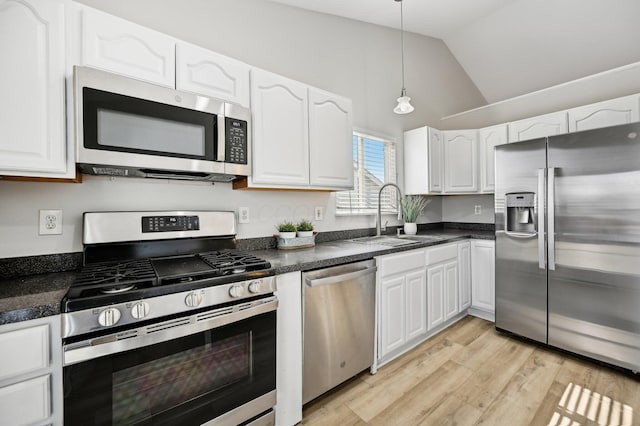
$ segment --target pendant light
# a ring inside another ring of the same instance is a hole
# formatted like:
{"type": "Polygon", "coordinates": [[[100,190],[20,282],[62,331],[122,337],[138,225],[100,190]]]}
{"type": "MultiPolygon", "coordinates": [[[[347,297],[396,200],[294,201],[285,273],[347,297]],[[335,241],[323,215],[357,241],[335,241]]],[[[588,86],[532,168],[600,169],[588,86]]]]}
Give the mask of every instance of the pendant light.
{"type": "Polygon", "coordinates": [[[394,0],[400,3],[401,17],[401,28],[402,68],[402,85],[401,96],[397,99],[398,105],[393,109],[394,113],[399,114],[406,114],[410,113],[414,111],[414,107],[410,103],[411,98],[406,95],[406,90],[404,80],[404,48],[403,13],[402,0],[394,0]]]}

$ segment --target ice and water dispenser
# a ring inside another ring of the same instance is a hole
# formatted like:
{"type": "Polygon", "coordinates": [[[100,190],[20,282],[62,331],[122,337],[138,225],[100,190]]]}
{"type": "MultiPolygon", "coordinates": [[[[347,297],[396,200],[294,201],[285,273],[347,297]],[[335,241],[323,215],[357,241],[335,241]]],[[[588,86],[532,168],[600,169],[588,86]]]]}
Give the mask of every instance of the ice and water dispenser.
{"type": "Polygon", "coordinates": [[[507,211],[506,218],[506,229],[507,233],[514,233],[535,235],[537,231],[537,223],[535,215],[535,193],[531,192],[523,192],[521,193],[510,193],[506,194],[506,207],[507,211]]]}

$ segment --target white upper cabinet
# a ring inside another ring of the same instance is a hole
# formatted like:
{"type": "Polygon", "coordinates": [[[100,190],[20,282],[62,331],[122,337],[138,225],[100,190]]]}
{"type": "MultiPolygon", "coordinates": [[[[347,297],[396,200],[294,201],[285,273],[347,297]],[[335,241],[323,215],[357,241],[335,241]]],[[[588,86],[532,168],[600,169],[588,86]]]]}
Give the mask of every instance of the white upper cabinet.
{"type": "Polygon", "coordinates": [[[505,124],[478,129],[478,135],[480,146],[480,191],[484,193],[493,193],[495,189],[494,150],[495,146],[508,143],[508,126],[505,124]]]}
{"type": "Polygon", "coordinates": [[[253,169],[252,182],[260,184],[308,186],[309,182],[308,103],[307,86],[300,83],[263,70],[253,69],[251,73],[251,95],[253,115],[253,169]]]}
{"type": "Polygon", "coordinates": [[[340,188],[345,189],[353,189],[354,181],[354,175],[352,147],[352,101],[315,88],[309,88],[309,139],[310,161],[310,182],[311,186],[340,188]]]}
{"type": "Polygon", "coordinates": [[[67,150],[65,131],[65,15],[66,1],[42,0],[0,0],[0,56],[2,60],[0,86],[1,99],[0,106],[0,175],[11,175],[62,178],[75,176],[73,161],[71,152],[67,150]]]}
{"type": "Polygon", "coordinates": [[[640,121],[639,106],[639,95],[634,95],[610,100],[568,110],[569,132],[574,132],[617,125],[630,123],[640,121]]]}
{"type": "Polygon", "coordinates": [[[86,7],[79,7],[79,15],[80,35],[79,64],[86,65],[169,87],[175,87],[175,39],[167,35],[102,12],[86,7]]]}
{"type": "Polygon", "coordinates": [[[196,93],[238,104],[248,108],[250,104],[249,89],[249,66],[244,63],[185,42],[177,42],[176,47],[176,89],[196,93]]]}
{"type": "Polygon", "coordinates": [[[443,147],[442,134],[439,130],[427,127],[422,127],[405,132],[403,145],[404,155],[405,193],[410,194],[442,193],[443,189],[443,147]]]}
{"type": "Polygon", "coordinates": [[[568,133],[567,111],[562,111],[521,120],[509,123],[509,129],[508,134],[510,143],[533,139],[560,134],[568,133]]]}
{"type": "Polygon", "coordinates": [[[442,131],[444,144],[444,180],[446,193],[454,193],[477,192],[479,187],[478,182],[478,161],[477,130],[459,130],[457,131],[442,131]]]}

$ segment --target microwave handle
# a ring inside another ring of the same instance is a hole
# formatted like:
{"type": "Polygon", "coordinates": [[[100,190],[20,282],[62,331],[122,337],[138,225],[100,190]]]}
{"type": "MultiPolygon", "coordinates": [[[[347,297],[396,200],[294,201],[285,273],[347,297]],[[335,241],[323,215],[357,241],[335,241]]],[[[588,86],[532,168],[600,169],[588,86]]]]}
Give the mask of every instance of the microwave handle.
{"type": "Polygon", "coordinates": [[[216,161],[225,162],[226,142],[226,129],[225,122],[226,122],[224,114],[217,114],[217,126],[218,130],[217,132],[218,136],[217,145],[216,161]]]}

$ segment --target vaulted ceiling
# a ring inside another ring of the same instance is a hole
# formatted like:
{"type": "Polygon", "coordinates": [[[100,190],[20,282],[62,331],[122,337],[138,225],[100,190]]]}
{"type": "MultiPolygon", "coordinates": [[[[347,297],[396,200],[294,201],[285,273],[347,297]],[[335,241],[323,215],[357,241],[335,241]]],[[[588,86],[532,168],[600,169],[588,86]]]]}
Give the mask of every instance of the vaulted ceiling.
{"type": "MultiPolygon", "coordinates": [[[[442,39],[489,103],[506,99],[632,63],[640,61],[640,0],[403,0],[405,30],[428,36],[442,39]]],[[[270,0],[278,3],[394,28],[400,28],[400,3],[393,0],[270,0]]]]}

